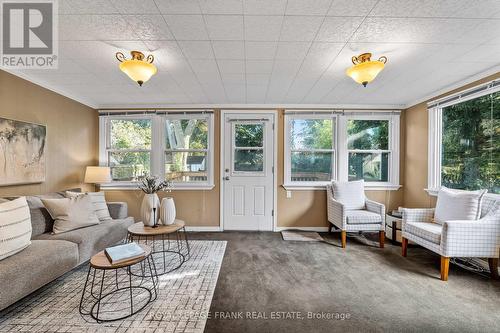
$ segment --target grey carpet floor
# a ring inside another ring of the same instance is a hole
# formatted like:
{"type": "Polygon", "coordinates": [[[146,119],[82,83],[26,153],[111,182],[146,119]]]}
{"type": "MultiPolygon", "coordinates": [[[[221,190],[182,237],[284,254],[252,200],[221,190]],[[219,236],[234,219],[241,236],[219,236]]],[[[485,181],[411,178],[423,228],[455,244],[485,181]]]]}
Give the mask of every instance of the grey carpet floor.
{"type": "Polygon", "coordinates": [[[280,233],[237,232],[191,234],[191,239],[211,239],[228,241],[205,332],[427,332],[500,332],[500,283],[467,271],[455,265],[450,266],[449,282],[439,281],[440,257],[420,247],[409,247],[407,259],[400,255],[401,248],[387,243],[385,249],[367,246],[362,240],[348,238],[347,248],[341,250],[339,236],[322,234],[327,242],[299,242],[283,241],[280,233]],[[344,316],[344,320],[323,318],[307,319],[308,312],[344,316]],[[299,317],[295,319],[276,319],[281,312],[294,312],[287,315],[299,317]],[[244,318],[229,319],[225,317],[231,316],[244,318]]]}

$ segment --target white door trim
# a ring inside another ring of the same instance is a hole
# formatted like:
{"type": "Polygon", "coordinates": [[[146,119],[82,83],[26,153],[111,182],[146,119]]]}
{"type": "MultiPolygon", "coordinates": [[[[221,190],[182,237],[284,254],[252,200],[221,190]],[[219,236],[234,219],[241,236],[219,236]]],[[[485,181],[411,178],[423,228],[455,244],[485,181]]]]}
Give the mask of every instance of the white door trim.
{"type": "Polygon", "coordinates": [[[273,230],[274,232],[278,231],[277,226],[277,202],[278,180],[277,174],[278,170],[277,166],[278,164],[278,128],[279,114],[278,110],[273,109],[265,110],[232,110],[228,109],[226,110],[220,110],[220,121],[219,125],[220,131],[220,147],[219,145],[220,152],[219,160],[220,166],[219,170],[220,202],[219,212],[220,218],[220,226],[219,224],[220,231],[224,231],[224,186],[223,182],[224,168],[225,161],[224,160],[225,127],[225,115],[229,113],[234,114],[243,114],[270,113],[274,114],[273,133],[274,142],[273,147],[273,162],[274,168],[273,177],[274,181],[273,192],[273,230]]]}

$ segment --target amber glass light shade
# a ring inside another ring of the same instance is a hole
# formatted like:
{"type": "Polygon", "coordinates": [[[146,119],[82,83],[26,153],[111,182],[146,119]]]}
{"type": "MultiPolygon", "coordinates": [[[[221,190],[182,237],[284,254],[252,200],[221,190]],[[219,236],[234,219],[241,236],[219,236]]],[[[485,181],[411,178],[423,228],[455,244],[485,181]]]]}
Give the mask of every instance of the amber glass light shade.
{"type": "Polygon", "coordinates": [[[116,55],[117,59],[121,62],[119,66],[120,70],[126,74],[131,79],[136,82],[141,86],[151,78],[157,72],[157,68],[153,63],[154,57],[150,54],[145,60],[143,53],[136,51],[131,51],[132,59],[126,60],[122,53],[118,52],[116,55]]]}
{"type": "Polygon", "coordinates": [[[352,57],[353,66],[347,69],[346,74],[350,77],[356,82],[366,87],[367,84],[373,81],[376,77],[384,68],[387,61],[387,57],[382,57],[377,60],[371,61],[371,53],[366,53],[356,57],[352,57]]]}

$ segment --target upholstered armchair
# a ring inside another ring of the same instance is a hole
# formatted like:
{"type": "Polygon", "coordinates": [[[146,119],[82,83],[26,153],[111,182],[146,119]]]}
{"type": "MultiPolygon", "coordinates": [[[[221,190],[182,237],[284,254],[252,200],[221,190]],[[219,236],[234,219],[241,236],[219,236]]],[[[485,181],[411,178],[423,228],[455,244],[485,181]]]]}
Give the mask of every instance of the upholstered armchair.
{"type": "Polygon", "coordinates": [[[329,223],[329,233],[333,227],[341,230],[341,240],[342,248],[346,248],[346,242],[347,232],[379,232],[379,244],[380,248],[384,248],[385,232],[385,206],[380,203],[367,199],[364,193],[364,181],[356,181],[354,182],[332,182],[332,185],[327,185],[327,215],[329,223]]]}
{"type": "Polygon", "coordinates": [[[498,264],[500,241],[500,200],[496,200],[490,197],[484,197],[482,201],[479,219],[475,220],[449,220],[439,223],[435,223],[435,209],[403,209],[402,230],[402,256],[407,257],[408,240],[441,255],[441,280],[448,281],[449,263],[451,257],[474,257],[487,258],[492,278],[498,279],[498,264]]]}

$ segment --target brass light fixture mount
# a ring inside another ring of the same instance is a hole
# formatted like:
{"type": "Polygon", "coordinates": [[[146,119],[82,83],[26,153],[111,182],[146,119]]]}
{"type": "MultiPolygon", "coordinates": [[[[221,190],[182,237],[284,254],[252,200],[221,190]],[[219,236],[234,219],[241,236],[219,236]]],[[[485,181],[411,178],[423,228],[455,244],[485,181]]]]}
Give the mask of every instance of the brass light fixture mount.
{"type": "Polygon", "coordinates": [[[133,80],[137,82],[141,87],[148,79],[157,72],[156,67],[152,64],[154,60],[154,56],[151,54],[146,57],[142,52],[138,51],[130,51],[131,59],[126,59],[125,55],[121,52],[116,53],[116,58],[120,63],[120,69],[125,73],[133,80]]]}
{"type": "Polygon", "coordinates": [[[353,78],[356,82],[361,83],[365,88],[368,83],[372,81],[384,67],[387,61],[387,57],[383,56],[379,57],[379,59],[375,61],[371,60],[372,54],[370,53],[363,53],[359,55],[351,57],[351,60],[354,66],[347,70],[347,74],[353,78]]]}

